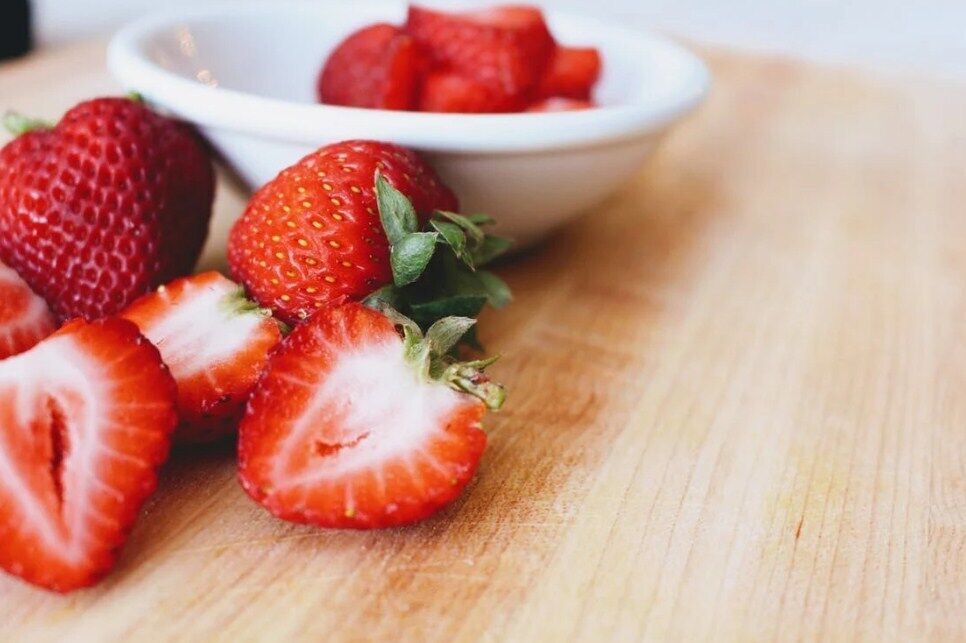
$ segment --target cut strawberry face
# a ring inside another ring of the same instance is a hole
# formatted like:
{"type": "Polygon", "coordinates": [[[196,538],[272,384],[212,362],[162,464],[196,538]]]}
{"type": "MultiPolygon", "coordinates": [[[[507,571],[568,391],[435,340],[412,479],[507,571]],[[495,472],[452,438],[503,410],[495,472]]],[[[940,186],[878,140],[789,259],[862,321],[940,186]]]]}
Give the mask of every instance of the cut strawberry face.
{"type": "Polygon", "coordinates": [[[430,73],[423,83],[419,106],[420,111],[443,113],[497,113],[518,111],[522,105],[520,97],[508,95],[488,85],[456,73],[443,71],[430,73]]]}
{"type": "Polygon", "coordinates": [[[277,351],[251,399],[239,431],[239,470],[241,482],[247,493],[279,518],[323,526],[367,529],[411,523],[427,517],[456,498],[471,479],[487,442],[479,424],[487,405],[459,389],[484,397],[492,408],[502,403],[502,391],[471,366],[430,361],[430,346],[445,352],[469,327],[473,320],[459,320],[445,332],[430,331],[424,341],[410,324],[405,345],[387,316],[354,303],[321,311],[294,330],[277,351]]]}
{"type": "Polygon", "coordinates": [[[138,300],[123,313],[124,317],[137,324],[146,337],[157,346],[178,385],[178,409],[182,422],[176,434],[177,440],[198,442],[217,439],[234,431],[248,397],[268,359],[269,352],[281,339],[281,333],[269,310],[261,308],[246,298],[243,288],[216,272],[209,272],[177,280],[138,300]]]}
{"type": "Polygon", "coordinates": [[[561,46],[557,48],[545,73],[538,86],[537,93],[538,97],[560,97],[586,101],[590,99],[592,91],[600,76],[602,64],[599,52],[593,48],[574,48],[561,46]]]}
{"type": "Polygon", "coordinates": [[[317,89],[319,101],[326,104],[396,110],[408,110],[414,108],[420,76],[425,65],[423,58],[411,37],[398,28],[388,24],[375,24],[359,30],[348,37],[331,53],[319,75],[317,89]]]}
{"type": "Polygon", "coordinates": [[[27,352],[0,362],[0,568],[41,587],[64,592],[93,584],[111,568],[142,504],[155,487],[157,467],[166,459],[175,422],[175,385],[156,349],[139,334],[134,324],[117,318],[88,323],[75,320],[27,352]]]}
{"type": "Polygon", "coordinates": [[[0,262],[0,359],[23,352],[56,330],[56,321],[45,301],[33,292],[14,270],[0,262]]]}
{"type": "Polygon", "coordinates": [[[554,49],[555,43],[538,8],[525,6],[507,6],[471,12],[445,12],[410,6],[405,29],[429,55],[437,68],[453,71],[466,77],[488,85],[508,96],[521,97],[534,86],[542,74],[554,49]]]}

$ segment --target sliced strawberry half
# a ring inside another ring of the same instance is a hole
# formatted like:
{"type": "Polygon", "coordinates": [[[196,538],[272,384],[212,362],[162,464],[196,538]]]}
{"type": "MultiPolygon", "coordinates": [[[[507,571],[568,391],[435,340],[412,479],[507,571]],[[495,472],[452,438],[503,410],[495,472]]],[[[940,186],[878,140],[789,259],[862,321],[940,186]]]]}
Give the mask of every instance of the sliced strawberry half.
{"type": "Polygon", "coordinates": [[[247,299],[243,288],[216,271],[177,280],[139,299],[124,312],[123,316],[137,324],[146,337],[157,346],[178,385],[178,409],[182,422],[175,439],[194,442],[215,440],[234,431],[248,397],[267,361],[269,352],[281,339],[280,327],[268,311],[247,299]]]}
{"type": "Polygon", "coordinates": [[[144,501],[155,488],[157,467],[166,459],[175,422],[175,384],[154,347],[142,337],[134,324],[117,318],[88,323],[74,320],[28,351],[0,362],[0,567],[29,582],[61,593],[93,584],[110,569],[144,501]]]}
{"type": "Polygon", "coordinates": [[[436,323],[423,339],[416,326],[404,318],[405,342],[387,316],[354,303],[319,311],[293,331],[280,346],[253,394],[239,432],[239,469],[241,484],[249,495],[279,518],[322,526],[365,529],[407,524],[423,519],[455,499],[473,476],[487,440],[479,424],[487,406],[497,408],[503,400],[503,388],[489,382],[478,369],[486,364],[453,364],[441,358],[473,323],[467,318],[447,318],[436,323]]]}
{"type": "Polygon", "coordinates": [[[52,333],[56,328],[56,321],[45,301],[33,292],[15,271],[0,262],[0,359],[23,352],[52,333]]]}
{"type": "Polygon", "coordinates": [[[328,57],[318,77],[317,92],[319,101],[328,104],[359,107],[398,110],[408,110],[415,107],[418,85],[425,63],[413,39],[397,27],[380,23],[363,28],[348,36],[328,57]]]}
{"type": "Polygon", "coordinates": [[[537,88],[537,95],[542,98],[561,97],[579,100],[589,100],[593,89],[600,76],[602,64],[599,52],[594,48],[576,48],[560,46],[556,49],[550,63],[537,88]]]}
{"type": "Polygon", "coordinates": [[[416,6],[410,6],[405,29],[427,53],[437,68],[453,71],[466,77],[489,85],[509,96],[518,97],[529,91],[541,77],[556,46],[539,8],[521,5],[496,7],[477,11],[461,12],[443,12],[416,6]]]}
{"type": "Polygon", "coordinates": [[[520,97],[511,96],[491,86],[453,72],[440,71],[431,73],[425,78],[420,97],[419,110],[425,112],[454,113],[495,113],[519,111],[522,105],[520,97]]]}

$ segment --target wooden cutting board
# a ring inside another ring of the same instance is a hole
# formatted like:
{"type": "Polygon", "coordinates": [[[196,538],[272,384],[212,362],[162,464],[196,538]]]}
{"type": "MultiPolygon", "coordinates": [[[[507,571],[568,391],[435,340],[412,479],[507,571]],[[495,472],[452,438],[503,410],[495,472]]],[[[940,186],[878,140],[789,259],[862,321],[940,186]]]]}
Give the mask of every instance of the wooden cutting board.
{"type": "MultiPolygon", "coordinates": [[[[706,54],[717,78],[709,104],[674,134],[633,183],[604,205],[502,270],[518,296],[512,308],[483,320],[484,339],[506,357],[493,370],[512,391],[507,408],[488,422],[490,444],[477,479],[459,503],[422,526],[376,533],[326,531],[280,523],[247,499],[237,486],[230,447],[175,455],[113,575],[95,589],[60,598],[0,577],[0,635],[21,640],[543,640],[965,640],[966,632],[966,89],[910,79],[878,80],[782,60],[716,51],[706,54]]],[[[92,43],[0,67],[0,105],[53,117],[80,98],[117,89],[104,73],[102,45],[92,43]]],[[[222,184],[215,233],[204,263],[220,266],[224,231],[245,200],[222,184]]]]}

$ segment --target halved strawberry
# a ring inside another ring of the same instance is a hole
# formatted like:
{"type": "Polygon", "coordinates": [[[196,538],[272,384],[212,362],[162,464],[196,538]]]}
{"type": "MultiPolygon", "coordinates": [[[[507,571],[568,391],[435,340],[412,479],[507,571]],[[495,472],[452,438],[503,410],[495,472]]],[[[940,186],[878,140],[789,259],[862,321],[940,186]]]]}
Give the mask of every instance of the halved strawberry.
{"type": "Polygon", "coordinates": [[[136,301],[121,315],[137,324],[146,337],[157,347],[178,385],[178,411],[182,422],[176,433],[176,439],[184,441],[206,441],[219,438],[234,431],[248,397],[267,361],[269,352],[281,339],[280,327],[268,311],[247,299],[243,288],[216,271],[179,279],[136,301]]]}
{"type": "Polygon", "coordinates": [[[589,100],[594,86],[600,77],[602,64],[599,52],[594,48],[577,48],[560,46],[555,50],[550,63],[537,88],[537,96],[544,98],[561,97],[582,100],[589,100]]]}
{"type": "Polygon", "coordinates": [[[44,300],[33,292],[16,272],[4,264],[0,262],[0,359],[25,351],[50,334],[56,329],[56,322],[49,308],[44,300]]]}
{"type": "Polygon", "coordinates": [[[322,310],[297,327],[279,347],[251,398],[239,432],[239,471],[242,487],[254,499],[279,518],[322,526],[365,529],[407,524],[423,519],[455,499],[473,476],[487,440],[479,424],[487,406],[497,408],[503,401],[503,388],[489,382],[479,370],[487,363],[454,364],[441,357],[474,322],[464,318],[448,318],[433,325],[424,339],[412,322],[403,318],[394,320],[405,326],[405,342],[396,332],[393,320],[381,313],[353,303],[322,310]]]}
{"type": "Polygon", "coordinates": [[[466,77],[488,85],[508,96],[519,97],[531,89],[540,78],[556,45],[538,8],[527,6],[504,6],[470,12],[443,12],[416,6],[410,6],[405,29],[419,45],[427,51],[436,67],[451,70],[466,77]]]}
{"type": "Polygon", "coordinates": [[[110,570],[143,502],[155,489],[157,468],[166,458],[177,417],[175,411],[175,385],[158,352],[130,322],[116,318],[92,322],[72,321],[30,350],[0,362],[0,567],[31,583],[62,593],[92,584],[110,570]]]}
{"type": "Polygon", "coordinates": [[[586,100],[575,99],[560,97],[551,97],[532,104],[525,110],[528,112],[553,112],[576,111],[594,108],[596,106],[593,102],[586,100]]]}
{"type": "Polygon", "coordinates": [[[318,77],[317,92],[319,101],[328,104],[381,109],[406,110],[414,108],[420,76],[424,65],[423,58],[412,38],[394,25],[380,23],[365,27],[348,36],[328,57],[318,77]]]}
{"type": "Polygon", "coordinates": [[[419,110],[425,112],[454,113],[494,113],[520,111],[522,105],[521,97],[509,95],[491,86],[459,74],[447,71],[437,71],[429,74],[424,80],[419,103],[419,110]]]}

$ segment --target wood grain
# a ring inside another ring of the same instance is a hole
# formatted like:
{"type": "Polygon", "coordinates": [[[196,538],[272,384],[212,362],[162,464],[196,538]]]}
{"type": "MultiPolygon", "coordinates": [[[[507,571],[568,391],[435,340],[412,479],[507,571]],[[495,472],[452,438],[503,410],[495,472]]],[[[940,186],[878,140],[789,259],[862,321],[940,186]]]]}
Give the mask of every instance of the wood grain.
{"type": "MultiPolygon", "coordinates": [[[[235,481],[232,454],[226,447],[175,455],[113,575],[96,589],[61,598],[0,578],[0,634],[12,640],[647,640],[771,640],[960,641],[966,639],[966,299],[966,170],[966,89],[911,80],[881,80],[779,60],[717,51],[707,53],[717,79],[709,105],[677,132],[622,193],[501,271],[518,293],[515,305],[484,320],[484,338],[506,357],[494,370],[511,388],[509,406],[489,422],[490,445],[477,479],[459,503],[424,525],[379,533],[323,531],[280,523],[245,498],[235,481]]],[[[101,68],[102,46],[93,43],[0,68],[0,103],[54,116],[78,97],[113,89],[101,68]]],[[[224,232],[244,198],[223,189],[207,265],[219,265],[224,232]]]]}

